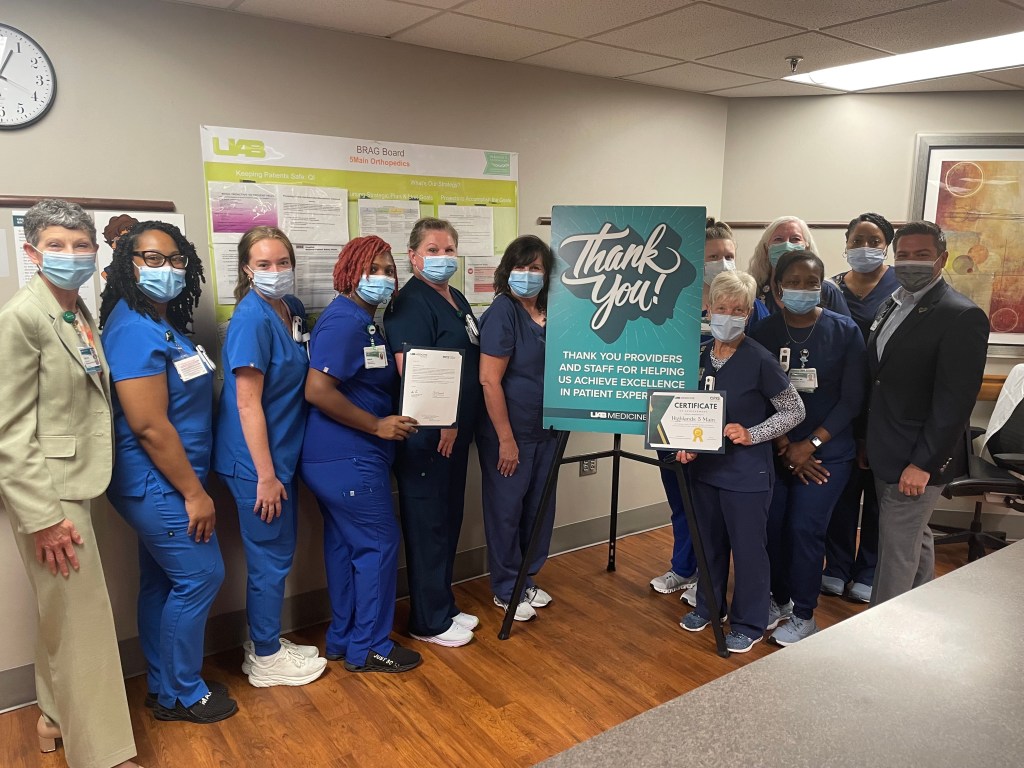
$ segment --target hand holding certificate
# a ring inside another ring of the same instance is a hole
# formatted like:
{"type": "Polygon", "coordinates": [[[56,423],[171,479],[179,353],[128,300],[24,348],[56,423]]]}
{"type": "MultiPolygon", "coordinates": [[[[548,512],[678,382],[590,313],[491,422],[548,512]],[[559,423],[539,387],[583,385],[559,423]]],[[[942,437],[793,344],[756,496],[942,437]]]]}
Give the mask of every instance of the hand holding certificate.
{"type": "Polygon", "coordinates": [[[458,409],[461,395],[461,384],[463,360],[463,351],[456,349],[428,348],[405,345],[403,352],[403,365],[400,415],[415,418],[419,427],[451,428],[457,426],[458,409]]]}

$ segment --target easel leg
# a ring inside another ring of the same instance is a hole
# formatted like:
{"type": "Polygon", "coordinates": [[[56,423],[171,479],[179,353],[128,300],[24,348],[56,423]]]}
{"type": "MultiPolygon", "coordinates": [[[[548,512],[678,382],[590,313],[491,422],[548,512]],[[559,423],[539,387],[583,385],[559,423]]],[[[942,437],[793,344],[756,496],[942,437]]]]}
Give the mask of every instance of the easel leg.
{"type": "Polygon", "coordinates": [[[621,458],[621,434],[615,434],[613,440],[613,462],[611,484],[610,517],[609,546],[608,561],[606,570],[613,573],[616,569],[615,564],[617,541],[617,521],[619,486],[619,478],[621,458]]]}
{"type": "Polygon", "coordinates": [[[677,462],[673,464],[680,488],[685,513],[698,565],[698,589],[702,590],[706,601],[713,611],[710,620],[715,637],[718,655],[724,658],[730,657],[730,653],[725,644],[725,637],[721,619],[722,611],[715,595],[709,572],[707,560],[702,540],[693,508],[692,501],[682,465],[677,462]]]}
{"type": "Polygon", "coordinates": [[[563,431],[558,436],[554,459],[548,473],[541,498],[538,513],[535,517],[529,540],[505,614],[498,638],[505,641],[509,638],[516,609],[523,594],[529,566],[535,553],[544,524],[549,501],[553,492],[569,437],[569,431],[563,431]]]}

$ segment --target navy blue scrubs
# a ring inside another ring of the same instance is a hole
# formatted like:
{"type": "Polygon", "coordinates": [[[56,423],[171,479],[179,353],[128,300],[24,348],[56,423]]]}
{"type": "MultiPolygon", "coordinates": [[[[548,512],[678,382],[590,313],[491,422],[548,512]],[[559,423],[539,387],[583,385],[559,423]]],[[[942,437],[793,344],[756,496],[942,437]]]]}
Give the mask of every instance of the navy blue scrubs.
{"type": "MultiPolygon", "coordinates": [[[[114,388],[115,463],[107,498],[139,535],[140,589],[138,599],[138,629],[147,665],[147,690],[157,694],[160,705],[172,709],[178,702],[189,708],[210,692],[201,675],[207,615],[224,578],[224,566],[215,532],[208,542],[197,543],[187,532],[189,521],[183,497],[157,468],[131,430],[114,388]]],[[[186,455],[200,482],[205,483],[210,466],[213,401],[213,377],[209,372],[184,382],[173,362],[197,352],[191,341],[164,321],[156,321],[131,309],[122,299],[112,310],[103,328],[103,342],[113,382],[162,375],[166,376],[168,395],[167,417],[178,433],[186,455]]]]}
{"type": "MultiPolygon", "coordinates": [[[[212,466],[231,491],[236,503],[247,566],[247,591],[246,608],[250,634],[257,656],[270,656],[280,649],[281,614],[286,578],[290,570],[295,550],[298,502],[297,467],[305,429],[306,413],[304,391],[308,360],[304,346],[294,341],[290,330],[267,301],[251,290],[239,301],[230,320],[222,354],[223,378],[212,466]],[[262,407],[265,418],[268,444],[277,479],[285,486],[288,498],[281,501],[281,515],[266,523],[254,509],[257,496],[257,472],[242,430],[238,407],[236,370],[249,367],[263,374],[262,407]]],[[[289,305],[301,310],[301,302],[289,296],[289,305]]]]}
{"type": "MultiPolygon", "coordinates": [[[[482,480],[482,500],[492,593],[506,603],[510,601],[514,584],[524,557],[547,477],[554,460],[557,432],[542,429],[542,410],[545,349],[545,328],[536,323],[518,300],[506,295],[498,295],[480,319],[480,353],[509,360],[501,383],[507,407],[509,421],[519,452],[519,465],[510,477],[505,477],[498,471],[499,451],[498,436],[485,408],[481,409],[480,428],[477,438],[482,480]]],[[[527,587],[534,586],[533,579],[547,559],[554,522],[555,493],[545,509],[541,537],[528,571],[527,587]]]]}
{"type": "MultiPolygon", "coordinates": [[[[339,423],[312,405],[308,411],[300,468],[302,478],[317,498],[324,520],[324,556],[332,618],[326,637],[326,655],[344,657],[352,664],[363,665],[371,651],[387,657],[395,646],[389,635],[393,627],[400,534],[393,510],[390,475],[395,443],[339,423]]],[[[392,415],[398,379],[394,358],[386,353],[386,368],[366,368],[363,348],[385,345],[384,337],[368,313],[349,298],[338,295],[318,318],[311,333],[309,366],[337,380],[336,389],[354,405],[378,417],[392,415]]]]}
{"type": "Polygon", "coordinates": [[[394,467],[398,488],[410,594],[409,633],[423,637],[441,635],[451,627],[453,617],[459,614],[451,586],[455,556],[463,518],[468,454],[476,426],[482,398],[479,382],[479,344],[467,328],[467,314],[476,323],[471,307],[463,294],[454,288],[449,288],[457,307],[453,307],[434,288],[414,276],[402,288],[385,314],[384,322],[388,346],[392,353],[401,353],[405,344],[428,347],[455,348],[464,350],[461,397],[458,414],[458,434],[450,457],[444,458],[437,450],[440,433],[435,429],[420,429],[398,445],[394,467]]]}
{"type": "Polygon", "coordinates": [[[828,431],[832,438],[816,450],[814,456],[829,473],[828,482],[803,484],[780,460],[776,462],[777,476],[768,521],[768,548],[771,565],[771,588],[774,599],[781,605],[793,599],[795,615],[803,619],[812,618],[820,588],[826,529],[834,506],[847,483],[856,452],[852,423],[863,405],[866,370],[866,348],[858,326],[850,319],[823,308],[813,328],[788,327],[783,313],[778,313],[761,323],[751,335],[777,359],[782,348],[790,349],[791,368],[815,368],[818,384],[814,392],[800,392],[806,411],[805,420],[786,435],[792,443],[806,440],[819,426],[828,431]]]}
{"type": "MultiPolygon", "coordinates": [[[[855,462],[847,485],[835,506],[826,537],[826,564],[824,575],[839,579],[844,583],[851,581],[870,587],[873,583],[878,550],[878,525],[879,509],[873,473],[870,469],[861,469],[855,462]],[[857,537],[858,519],[860,523],[859,546],[857,537]]],[[[859,327],[866,342],[870,334],[870,327],[881,305],[899,286],[894,269],[888,268],[882,275],[877,285],[863,299],[853,293],[845,283],[846,272],[835,276],[833,280],[839,285],[850,309],[852,317],[859,327]]]]}
{"type": "MultiPolygon", "coordinates": [[[[736,445],[726,438],[724,454],[701,454],[689,465],[694,506],[708,560],[710,578],[719,604],[724,607],[731,551],[734,565],[734,593],[728,612],[731,630],[752,638],[763,636],[767,623],[769,604],[769,562],[766,547],[766,524],[775,476],[771,441],[750,446],[736,445]]],[[[726,407],[725,421],[749,428],[760,424],[776,412],[770,401],[789,387],[789,381],[777,362],[761,345],[748,337],[744,339],[731,357],[716,372],[710,361],[711,344],[701,354],[702,377],[715,376],[715,390],[725,390],[726,407]]],[[[697,590],[697,613],[709,619],[712,611],[704,599],[703,590],[697,590]]]]}

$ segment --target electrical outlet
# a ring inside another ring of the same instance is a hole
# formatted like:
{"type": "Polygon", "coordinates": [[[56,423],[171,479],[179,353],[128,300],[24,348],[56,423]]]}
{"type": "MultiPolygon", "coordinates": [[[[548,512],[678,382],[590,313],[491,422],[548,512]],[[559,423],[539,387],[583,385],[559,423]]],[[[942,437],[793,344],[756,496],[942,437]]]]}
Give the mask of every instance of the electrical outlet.
{"type": "Polygon", "coordinates": [[[597,472],[597,466],[596,459],[591,459],[587,460],[581,460],[579,463],[579,474],[582,478],[584,476],[595,475],[597,472]]]}

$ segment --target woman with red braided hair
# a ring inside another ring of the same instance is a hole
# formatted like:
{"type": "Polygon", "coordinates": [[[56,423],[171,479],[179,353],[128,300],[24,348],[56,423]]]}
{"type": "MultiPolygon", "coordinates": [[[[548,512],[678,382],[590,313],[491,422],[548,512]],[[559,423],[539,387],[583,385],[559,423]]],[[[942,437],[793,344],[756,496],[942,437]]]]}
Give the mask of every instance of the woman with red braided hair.
{"type": "Polygon", "coordinates": [[[302,450],[301,475],[318,500],[324,519],[324,555],[332,617],[326,638],[326,658],[333,661],[343,660],[347,670],[354,672],[403,672],[418,666],[421,656],[389,639],[393,623],[400,535],[392,504],[390,474],[397,442],[416,432],[414,419],[391,414],[399,377],[395,362],[373,317],[378,307],[388,302],[396,287],[396,267],[388,244],[376,235],[352,239],[342,250],[334,269],[334,287],[339,293],[317,320],[312,333],[305,396],[310,406],[302,450]]]}

